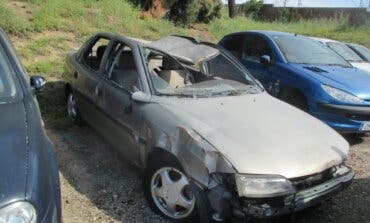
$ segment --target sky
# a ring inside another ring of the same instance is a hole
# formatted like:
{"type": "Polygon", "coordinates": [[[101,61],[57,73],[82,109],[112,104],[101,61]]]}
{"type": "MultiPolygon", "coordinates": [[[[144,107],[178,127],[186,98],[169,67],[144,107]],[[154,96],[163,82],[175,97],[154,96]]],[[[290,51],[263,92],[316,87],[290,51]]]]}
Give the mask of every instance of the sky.
{"type": "MultiPolygon", "coordinates": [[[[284,2],[286,1],[286,5],[290,7],[293,7],[298,6],[299,2],[300,1],[302,7],[359,7],[360,5],[363,7],[369,7],[369,2],[370,0],[263,0],[267,4],[273,4],[276,6],[284,6],[284,2]]],[[[236,3],[240,4],[246,2],[246,0],[236,0],[236,3]]],[[[227,3],[227,0],[223,0],[223,2],[227,3]]]]}

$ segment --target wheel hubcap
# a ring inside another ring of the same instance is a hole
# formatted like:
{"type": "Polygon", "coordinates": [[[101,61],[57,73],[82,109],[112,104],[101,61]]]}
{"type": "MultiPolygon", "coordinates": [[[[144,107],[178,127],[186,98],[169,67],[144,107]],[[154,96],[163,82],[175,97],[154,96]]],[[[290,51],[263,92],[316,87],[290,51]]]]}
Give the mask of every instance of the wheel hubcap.
{"type": "Polygon", "coordinates": [[[67,108],[69,116],[73,118],[74,119],[75,119],[77,115],[76,108],[76,104],[74,96],[71,92],[68,96],[67,101],[67,108]]]}
{"type": "Polygon", "coordinates": [[[194,197],[188,188],[189,182],[187,178],[183,173],[176,169],[168,167],[165,167],[158,170],[153,176],[151,182],[151,194],[154,201],[157,207],[166,215],[172,218],[179,219],[185,218],[191,214],[193,210],[195,205],[195,201],[194,197]]]}

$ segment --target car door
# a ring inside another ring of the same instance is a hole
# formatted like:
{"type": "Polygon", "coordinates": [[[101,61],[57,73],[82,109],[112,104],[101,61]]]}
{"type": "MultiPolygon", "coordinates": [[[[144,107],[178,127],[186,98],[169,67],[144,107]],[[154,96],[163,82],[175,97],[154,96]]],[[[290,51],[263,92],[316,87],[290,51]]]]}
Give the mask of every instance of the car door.
{"type": "Polygon", "coordinates": [[[259,80],[264,86],[267,91],[272,95],[277,96],[279,92],[280,78],[279,69],[275,65],[275,55],[269,41],[262,36],[255,34],[245,34],[242,45],[240,55],[240,60],[247,68],[251,72],[253,76],[259,80]],[[262,56],[269,56],[271,62],[267,65],[260,62],[262,56]]]}
{"type": "Polygon", "coordinates": [[[102,63],[104,55],[107,51],[107,49],[110,39],[106,37],[101,36],[97,36],[90,41],[90,42],[83,53],[78,66],[77,65],[73,75],[74,81],[74,87],[76,98],[80,111],[81,115],[85,121],[87,121],[93,128],[98,129],[104,121],[102,118],[101,112],[99,110],[101,106],[102,101],[102,97],[101,82],[103,73],[102,70],[102,63]]]}
{"type": "Polygon", "coordinates": [[[139,161],[139,146],[140,138],[139,133],[141,120],[140,117],[140,113],[133,105],[131,97],[132,94],[138,86],[139,76],[137,64],[134,58],[137,52],[134,52],[133,47],[121,41],[116,41],[111,48],[104,68],[105,76],[102,86],[103,102],[102,106],[106,117],[105,132],[104,134],[108,137],[113,146],[125,156],[129,160],[137,164],[139,161]]]}

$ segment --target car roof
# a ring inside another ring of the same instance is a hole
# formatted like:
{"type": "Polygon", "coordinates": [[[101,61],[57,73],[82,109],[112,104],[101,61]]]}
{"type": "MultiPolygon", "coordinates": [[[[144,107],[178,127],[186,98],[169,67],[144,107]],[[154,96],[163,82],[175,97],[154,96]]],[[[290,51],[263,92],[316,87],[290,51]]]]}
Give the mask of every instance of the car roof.
{"type": "Polygon", "coordinates": [[[243,34],[252,33],[262,34],[268,36],[278,35],[281,36],[290,36],[297,35],[297,34],[285,32],[278,31],[262,30],[246,30],[248,31],[244,31],[236,32],[229,35],[243,34]]]}
{"type": "Polygon", "coordinates": [[[312,39],[323,43],[336,42],[340,42],[335,40],[325,38],[315,37],[309,37],[312,39]]]}
{"type": "Polygon", "coordinates": [[[200,42],[193,38],[184,36],[167,36],[160,39],[147,44],[147,46],[158,49],[171,55],[183,61],[190,64],[197,64],[203,60],[209,58],[219,55],[220,51],[216,45],[210,43],[204,42],[200,42]]]}
{"type": "Polygon", "coordinates": [[[144,47],[149,47],[167,53],[185,63],[194,65],[205,59],[212,57],[219,54],[220,50],[218,46],[214,44],[207,42],[201,42],[191,37],[174,35],[170,36],[163,37],[157,40],[153,41],[146,40],[137,38],[129,37],[119,34],[102,32],[94,35],[107,38],[125,41],[130,41],[144,47]]]}

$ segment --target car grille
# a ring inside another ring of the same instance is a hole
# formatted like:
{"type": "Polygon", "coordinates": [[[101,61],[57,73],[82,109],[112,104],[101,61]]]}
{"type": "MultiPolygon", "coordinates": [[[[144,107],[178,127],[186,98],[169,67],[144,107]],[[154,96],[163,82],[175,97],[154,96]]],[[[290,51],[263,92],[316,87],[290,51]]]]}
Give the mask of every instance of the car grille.
{"type": "Polygon", "coordinates": [[[370,115],[358,115],[346,114],[346,117],[352,119],[352,120],[363,121],[370,121],[370,115]]]}
{"type": "Polygon", "coordinates": [[[301,190],[315,186],[323,183],[333,178],[333,169],[331,168],[320,173],[306,176],[297,178],[294,178],[290,179],[290,180],[294,186],[295,186],[298,191],[301,190]]]}

